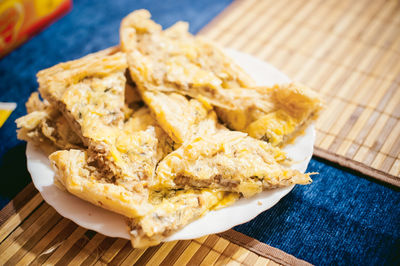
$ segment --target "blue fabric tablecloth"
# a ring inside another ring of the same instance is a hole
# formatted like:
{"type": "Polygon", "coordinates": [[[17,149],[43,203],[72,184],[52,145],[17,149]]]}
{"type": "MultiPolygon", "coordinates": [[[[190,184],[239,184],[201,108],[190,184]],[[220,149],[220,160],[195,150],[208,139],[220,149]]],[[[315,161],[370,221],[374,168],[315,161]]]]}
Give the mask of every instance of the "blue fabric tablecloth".
{"type": "MultiPolygon", "coordinates": [[[[323,160],[312,159],[308,171],[315,171],[321,173],[313,177],[314,181],[310,186],[298,186],[275,206],[248,223],[236,227],[235,229],[268,244],[314,264],[362,264],[370,265],[393,264],[400,265],[400,196],[398,191],[352,172],[343,169],[323,160]]],[[[30,176],[26,169],[25,144],[16,139],[14,119],[26,113],[24,105],[31,92],[37,90],[36,72],[60,62],[78,58],[87,54],[118,44],[118,30],[121,19],[134,9],[143,8],[149,9],[154,19],[165,27],[169,26],[178,20],[190,21],[190,29],[194,34],[225,8],[232,1],[228,0],[217,1],[209,0],[193,1],[157,0],[128,1],[130,0],[92,1],[75,0],[73,10],[61,19],[0,61],[0,102],[17,102],[18,107],[0,130],[0,207],[2,207],[30,182],[30,176]]]]}

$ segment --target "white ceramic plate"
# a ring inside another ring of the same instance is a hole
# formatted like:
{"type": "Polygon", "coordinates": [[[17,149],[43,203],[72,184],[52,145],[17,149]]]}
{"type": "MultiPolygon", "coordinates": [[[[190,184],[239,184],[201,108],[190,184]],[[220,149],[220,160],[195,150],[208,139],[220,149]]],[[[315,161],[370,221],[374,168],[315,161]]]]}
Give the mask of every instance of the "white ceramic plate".
{"type": "MultiPolygon", "coordinates": [[[[117,237],[129,239],[128,229],[125,223],[124,217],[120,215],[93,205],[57,188],[53,183],[54,177],[54,173],[50,166],[48,158],[37,148],[34,145],[28,144],[26,153],[27,157],[27,165],[34,184],[41,194],[46,202],[55,208],[57,212],[81,226],[98,232],[111,237],[117,237]]],[[[263,192],[252,198],[248,199],[241,199],[233,205],[219,210],[210,212],[201,218],[191,223],[179,231],[170,236],[166,241],[197,238],[206,235],[225,231],[235,226],[246,222],[252,219],[262,212],[270,208],[274,205],[284,196],[292,190],[293,186],[276,189],[263,192]]],[[[255,79],[258,85],[272,85],[278,83],[286,83],[290,81],[288,77],[272,66],[249,55],[227,49],[227,53],[255,79]]],[[[298,162],[291,167],[297,169],[302,172],[305,171],[313,153],[313,146],[315,139],[315,131],[314,126],[310,126],[306,131],[304,135],[296,139],[296,142],[284,148],[289,157],[298,162]]]]}

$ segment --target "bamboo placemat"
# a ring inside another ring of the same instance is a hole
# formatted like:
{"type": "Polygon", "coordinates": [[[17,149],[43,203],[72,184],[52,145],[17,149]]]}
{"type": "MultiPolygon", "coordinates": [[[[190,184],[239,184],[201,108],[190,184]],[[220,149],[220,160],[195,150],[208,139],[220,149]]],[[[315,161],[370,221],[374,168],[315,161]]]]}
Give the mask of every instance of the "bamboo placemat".
{"type": "Polygon", "coordinates": [[[317,135],[315,155],[334,161],[400,187],[400,2],[396,0],[357,0],[236,0],[198,34],[214,40],[223,46],[233,48],[251,54],[273,64],[294,80],[299,81],[319,91],[324,97],[326,108],[317,123],[317,135]]]}
{"type": "Polygon", "coordinates": [[[170,242],[146,249],[133,249],[129,240],[111,238],[83,228],[78,226],[71,221],[60,216],[52,207],[45,203],[40,195],[31,183],[22,191],[5,207],[0,212],[0,265],[40,265],[44,264],[51,265],[102,265],[106,264],[117,265],[208,265],[309,265],[308,263],[233,230],[216,235],[212,235],[192,240],[170,242]]]}

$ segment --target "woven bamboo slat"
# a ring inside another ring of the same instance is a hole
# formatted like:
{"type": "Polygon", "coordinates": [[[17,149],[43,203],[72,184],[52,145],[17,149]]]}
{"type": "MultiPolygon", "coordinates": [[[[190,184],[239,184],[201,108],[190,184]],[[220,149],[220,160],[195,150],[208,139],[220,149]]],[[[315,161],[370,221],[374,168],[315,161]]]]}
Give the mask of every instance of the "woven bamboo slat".
{"type": "Polygon", "coordinates": [[[225,47],[233,48],[253,55],[271,63],[295,80],[308,85],[322,94],[326,104],[326,108],[317,123],[317,137],[315,155],[334,161],[391,184],[400,186],[400,6],[400,2],[395,0],[360,1],[342,0],[285,0],[281,1],[265,0],[237,0],[198,33],[215,41],[225,47]]]}
{"type": "Polygon", "coordinates": [[[0,265],[103,265],[107,264],[116,265],[206,265],[289,265],[297,264],[308,265],[308,263],[242,234],[232,230],[216,235],[211,235],[191,240],[169,242],[145,249],[133,249],[129,240],[111,238],[78,226],[71,221],[60,216],[52,207],[45,202],[31,183],[21,192],[4,208],[0,212],[0,227],[2,239],[0,243],[0,265]]]}

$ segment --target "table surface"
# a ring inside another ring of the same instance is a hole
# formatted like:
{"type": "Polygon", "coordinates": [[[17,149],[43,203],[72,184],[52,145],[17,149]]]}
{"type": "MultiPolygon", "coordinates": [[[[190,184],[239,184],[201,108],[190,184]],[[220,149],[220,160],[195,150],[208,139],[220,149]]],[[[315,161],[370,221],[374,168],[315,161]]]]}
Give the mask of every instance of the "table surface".
{"type": "MultiPolygon", "coordinates": [[[[344,263],[353,264],[399,264],[400,236],[400,196],[398,190],[324,160],[313,158],[307,170],[321,173],[313,177],[314,182],[308,186],[298,186],[275,206],[248,223],[238,226],[236,230],[311,263],[318,264],[344,263]]],[[[118,44],[118,30],[121,19],[131,11],[140,8],[146,8],[152,13],[154,20],[166,27],[181,19],[190,22],[190,31],[195,34],[232,2],[227,0],[219,1],[206,0],[198,1],[180,1],[166,0],[159,2],[154,0],[142,1],[115,0],[111,1],[90,1],[76,0],[72,11],[68,14],[0,61],[0,102],[15,102],[19,105],[0,130],[0,170],[2,178],[0,180],[0,206],[1,208],[31,181],[26,168],[25,143],[16,139],[14,120],[26,113],[24,104],[32,91],[37,91],[36,72],[60,62],[81,57],[87,54],[118,44]]]]}

